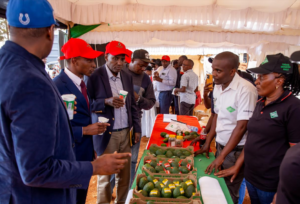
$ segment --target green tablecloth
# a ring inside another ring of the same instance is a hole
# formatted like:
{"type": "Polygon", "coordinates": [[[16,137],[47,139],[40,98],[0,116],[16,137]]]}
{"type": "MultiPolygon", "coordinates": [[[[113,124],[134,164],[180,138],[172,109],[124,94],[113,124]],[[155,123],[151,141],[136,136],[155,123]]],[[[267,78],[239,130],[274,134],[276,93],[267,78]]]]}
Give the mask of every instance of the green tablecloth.
{"type": "MultiPolygon", "coordinates": [[[[219,182],[225,196],[228,203],[229,204],[233,204],[233,202],[230,195],[227,187],[225,182],[223,178],[219,178],[213,175],[209,175],[204,173],[204,172],[207,167],[215,158],[213,153],[210,153],[210,159],[208,159],[203,155],[198,155],[198,156],[194,158],[194,165],[196,169],[197,167],[197,179],[199,180],[200,177],[204,176],[208,176],[214,178],[216,178],[219,182]],[[201,159],[201,161],[198,160],[201,159]]],[[[140,161],[141,161],[139,164],[136,175],[140,174],[142,173],[142,169],[144,157],[147,154],[145,153],[149,150],[145,150],[140,161]]],[[[133,183],[131,188],[134,189],[136,186],[136,176],[135,179],[133,183]]],[[[199,185],[198,183],[198,190],[200,190],[199,185]]],[[[201,197],[201,200],[203,203],[202,199],[201,197]]]]}

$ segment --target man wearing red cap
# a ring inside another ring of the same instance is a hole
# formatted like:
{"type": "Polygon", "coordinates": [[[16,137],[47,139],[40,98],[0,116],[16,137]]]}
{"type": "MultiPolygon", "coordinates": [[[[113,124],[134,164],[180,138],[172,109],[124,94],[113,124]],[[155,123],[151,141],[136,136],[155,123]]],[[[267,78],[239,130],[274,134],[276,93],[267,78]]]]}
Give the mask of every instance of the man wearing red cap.
{"type": "Polygon", "coordinates": [[[159,99],[160,113],[163,114],[169,114],[169,110],[172,100],[173,96],[172,95],[172,91],[176,84],[177,77],[177,73],[170,63],[170,57],[166,55],[165,54],[162,58],[161,62],[162,62],[163,69],[160,71],[159,76],[154,76],[154,80],[160,82],[157,84],[157,88],[160,93],[159,95],[159,99]]]}
{"type": "MultiPolygon", "coordinates": [[[[108,123],[101,123],[97,122],[92,125],[91,119],[89,98],[85,84],[83,80],[83,75],[89,76],[93,73],[96,67],[94,59],[104,54],[99,51],[94,51],[91,46],[81,39],[72,38],[61,48],[64,55],[61,59],[65,59],[67,65],[65,69],[53,80],[61,95],[66,94],[73,94],[76,96],[77,106],[76,113],[71,123],[73,132],[75,139],[75,148],[74,148],[77,161],[92,161],[95,157],[94,152],[92,135],[97,135],[101,137],[99,134],[103,133],[109,125],[108,123]]],[[[86,197],[88,189],[77,189],[77,204],[85,204],[86,197]]]]}
{"type": "MultiPolygon", "coordinates": [[[[94,122],[98,121],[98,117],[103,117],[108,118],[111,126],[107,127],[107,131],[103,135],[103,137],[94,136],[94,148],[96,151],[98,156],[116,152],[131,152],[130,143],[130,135],[132,135],[132,126],[133,128],[134,134],[133,138],[140,138],[141,131],[139,114],[137,108],[134,93],[132,77],[127,74],[123,69],[125,60],[130,64],[131,51],[126,49],[125,45],[117,41],[111,41],[106,47],[106,51],[105,56],[106,64],[97,69],[91,76],[88,81],[88,90],[91,96],[91,103],[92,119],[94,122]]],[[[115,202],[118,203],[125,203],[129,188],[130,178],[130,158],[124,168],[116,176],[117,196],[115,202]]],[[[98,192],[97,203],[110,203],[112,194],[110,182],[110,176],[98,176],[98,192]]]]}

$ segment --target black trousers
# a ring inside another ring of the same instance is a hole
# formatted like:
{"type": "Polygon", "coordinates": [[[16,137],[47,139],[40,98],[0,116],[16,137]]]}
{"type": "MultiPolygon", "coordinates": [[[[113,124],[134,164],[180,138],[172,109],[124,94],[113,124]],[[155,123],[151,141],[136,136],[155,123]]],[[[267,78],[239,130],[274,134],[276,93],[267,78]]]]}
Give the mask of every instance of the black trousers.
{"type": "Polygon", "coordinates": [[[190,104],[183,102],[181,102],[180,105],[180,115],[186,115],[193,116],[194,105],[196,104],[190,104]]]}
{"type": "MultiPolygon", "coordinates": [[[[224,178],[229,191],[234,204],[238,204],[239,196],[239,190],[242,182],[244,178],[244,165],[240,170],[237,176],[232,183],[230,182],[231,176],[227,177],[224,178]]],[[[243,149],[243,146],[240,147],[237,147],[226,156],[223,163],[221,167],[223,171],[223,169],[227,169],[235,165],[235,164],[243,149]]],[[[224,147],[219,144],[217,144],[216,158],[219,156],[222,151],[224,147]]]]}

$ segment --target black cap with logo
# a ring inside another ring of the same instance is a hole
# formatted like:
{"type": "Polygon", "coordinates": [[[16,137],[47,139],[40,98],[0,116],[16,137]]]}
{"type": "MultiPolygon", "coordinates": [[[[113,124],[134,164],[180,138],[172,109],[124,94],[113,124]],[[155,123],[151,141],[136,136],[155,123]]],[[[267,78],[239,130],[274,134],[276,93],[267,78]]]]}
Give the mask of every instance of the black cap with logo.
{"type": "Polygon", "coordinates": [[[152,63],[150,59],[149,53],[145,50],[143,49],[138,49],[140,50],[135,50],[132,54],[132,59],[139,59],[143,61],[148,63],[152,63]]]}
{"type": "Polygon", "coordinates": [[[293,70],[292,68],[292,64],[289,58],[280,53],[279,54],[273,55],[267,55],[265,59],[260,65],[259,67],[247,69],[249,71],[256,74],[268,74],[273,72],[277,73],[281,73],[292,74],[293,70]]]}

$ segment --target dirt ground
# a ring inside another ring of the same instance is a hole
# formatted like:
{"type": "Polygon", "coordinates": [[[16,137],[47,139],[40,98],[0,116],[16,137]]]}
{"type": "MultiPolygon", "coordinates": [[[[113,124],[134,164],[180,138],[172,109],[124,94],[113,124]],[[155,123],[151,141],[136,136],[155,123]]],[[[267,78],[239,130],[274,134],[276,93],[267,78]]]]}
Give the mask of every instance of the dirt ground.
{"type": "MultiPolygon", "coordinates": [[[[86,204],[95,204],[97,199],[97,177],[95,176],[94,175],[91,179],[89,186],[88,194],[87,197],[86,204]]],[[[138,159],[138,164],[139,162],[144,150],[145,150],[149,138],[145,137],[142,137],[141,141],[139,154],[138,159]]],[[[247,190],[246,193],[245,198],[243,204],[251,204],[249,196],[247,190]]],[[[211,148],[214,153],[215,153],[216,149],[215,146],[215,142],[214,140],[211,144],[211,148]]],[[[200,110],[204,109],[203,105],[199,105],[196,109],[196,110],[200,110]]],[[[112,195],[114,200],[116,194],[115,193],[115,188],[114,191],[112,195]]],[[[113,204],[113,200],[111,203],[113,204]]]]}

